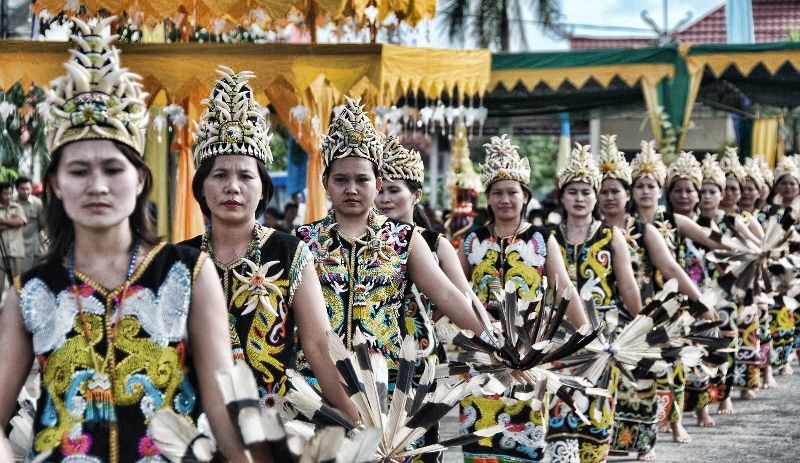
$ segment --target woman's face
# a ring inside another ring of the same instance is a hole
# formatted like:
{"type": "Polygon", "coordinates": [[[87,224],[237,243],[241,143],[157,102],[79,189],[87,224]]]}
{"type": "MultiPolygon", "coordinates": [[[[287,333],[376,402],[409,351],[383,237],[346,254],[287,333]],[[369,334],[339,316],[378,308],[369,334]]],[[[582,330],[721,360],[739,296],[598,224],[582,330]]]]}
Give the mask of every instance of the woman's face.
{"type": "Polygon", "coordinates": [[[748,211],[754,209],[759,198],[760,194],[759,187],[752,179],[748,178],[742,186],[740,199],[737,204],[742,208],[748,211]]]}
{"type": "Polygon", "coordinates": [[[413,211],[415,206],[419,201],[422,195],[421,189],[413,192],[409,189],[408,184],[403,180],[384,180],[375,201],[375,205],[382,214],[394,219],[409,222],[413,221],[413,211]]]}
{"type": "Polygon", "coordinates": [[[496,221],[508,222],[519,221],[521,218],[522,209],[528,198],[527,192],[523,189],[519,181],[513,180],[500,180],[490,185],[487,199],[489,207],[490,206],[496,221]]]}
{"type": "Polygon", "coordinates": [[[709,217],[715,216],[719,208],[722,197],[722,193],[718,185],[708,182],[702,184],[700,192],[700,209],[703,214],[709,217]]]}
{"type": "Polygon", "coordinates": [[[216,220],[231,224],[250,224],[255,217],[255,212],[259,203],[263,198],[263,185],[258,171],[257,160],[251,156],[241,155],[221,155],[214,158],[214,165],[203,183],[203,195],[210,211],[212,220],[216,220]]]}
{"type": "Polygon", "coordinates": [[[691,215],[699,200],[698,191],[694,184],[689,179],[680,179],[675,181],[669,195],[668,200],[674,213],[685,215],[691,215]]]}
{"type": "Polygon", "coordinates": [[[661,188],[656,181],[650,177],[639,177],[633,182],[632,195],[633,199],[636,203],[637,207],[652,209],[658,207],[658,202],[661,196],[661,188]]]}
{"type": "Polygon", "coordinates": [[[625,210],[627,203],[630,198],[628,191],[620,180],[608,178],[602,182],[599,194],[598,203],[603,213],[606,217],[618,217],[625,214],[625,210]]]}
{"type": "Polygon", "coordinates": [[[580,181],[576,181],[568,184],[564,187],[561,197],[561,203],[570,219],[576,219],[590,217],[597,202],[597,197],[595,192],[590,184],[580,181]]]}
{"type": "Polygon", "coordinates": [[[783,175],[779,180],[776,187],[777,193],[781,195],[786,204],[795,199],[800,193],[800,185],[797,180],[791,175],[783,175]]]}
{"type": "Polygon", "coordinates": [[[65,212],[77,229],[83,228],[95,231],[106,230],[127,222],[135,208],[137,197],[144,188],[144,176],[110,140],[86,140],[71,143],[63,147],[55,175],[51,183],[53,194],[63,202],[65,212]]]}
{"type": "Polygon", "coordinates": [[[723,194],[722,200],[720,205],[726,210],[735,207],[741,197],[741,186],[739,182],[736,178],[732,177],[726,177],[726,185],[725,190],[723,194]]]}
{"type": "Polygon", "coordinates": [[[356,157],[345,157],[334,161],[331,165],[327,176],[323,177],[323,183],[337,215],[350,216],[358,216],[367,214],[369,209],[374,205],[377,194],[382,185],[381,179],[375,176],[373,163],[367,159],[356,157]]]}

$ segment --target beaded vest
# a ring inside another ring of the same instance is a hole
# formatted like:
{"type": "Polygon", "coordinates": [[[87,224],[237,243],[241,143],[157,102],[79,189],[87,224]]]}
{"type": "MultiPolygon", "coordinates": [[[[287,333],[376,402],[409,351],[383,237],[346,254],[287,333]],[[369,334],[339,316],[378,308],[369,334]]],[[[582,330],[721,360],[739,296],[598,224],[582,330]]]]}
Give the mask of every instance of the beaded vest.
{"type": "MultiPolygon", "coordinates": [[[[227,265],[213,259],[227,302],[231,342],[234,360],[244,360],[250,367],[256,379],[261,407],[273,407],[287,391],[286,368],[293,368],[295,364],[295,320],[291,306],[296,288],[300,285],[303,267],[312,260],[307,246],[294,236],[258,225],[255,232],[256,244],[259,250],[257,263],[247,258],[239,258],[227,265]]],[[[201,246],[202,238],[198,236],[183,243],[197,248],[201,246]]]]}
{"type": "Polygon", "coordinates": [[[544,275],[547,250],[546,241],[547,232],[542,228],[524,222],[518,232],[511,236],[497,237],[489,226],[483,226],[467,234],[463,242],[463,247],[469,263],[472,268],[470,280],[473,290],[481,301],[486,305],[489,301],[489,284],[492,279],[499,278],[503,285],[510,280],[517,288],[518,298],[532,300],[542,294],[542,280],[544,275]]]}
{"type": "Polygon", "coordinates": [[[109,291],[79,271],[75,271],[77,295],[64,266],[47,264],[36,266],[14,281],[20,296],[20,306],[25,327],[31,336],[33,349],[42,370],[42,390],[33,424],[34,439],[31,457],[41,461],[131,462],[144,461],[163,461],[147,429],[147,424],[158,408],[167,407],[193,421],[198,412],[197,395],[187,345],[187,321],[190,309],[193,283],[205,257],[195,249],[161,243],[148,254],[125,283],[109,291]]]}
{"type": "MultiPolygon", "coordinates": [[[[294,233],[306,243],[311,251],[322,288],[332,330],[340,336],[347,347],[351,348],[355,330],[360,330],[387,359],[391,368],[395,368],[401,343],[403,307],[403,297],[409,280],[407,262],[414,225],[390,219],[371,209],[368,214],[366,235],[356,238],[347,237],[339,233],[333,209],[325,218],[297,228],[294,233]]],[[[298,357],[298,365],[303,368],[307,363],[301,352],[298,357]]]]}

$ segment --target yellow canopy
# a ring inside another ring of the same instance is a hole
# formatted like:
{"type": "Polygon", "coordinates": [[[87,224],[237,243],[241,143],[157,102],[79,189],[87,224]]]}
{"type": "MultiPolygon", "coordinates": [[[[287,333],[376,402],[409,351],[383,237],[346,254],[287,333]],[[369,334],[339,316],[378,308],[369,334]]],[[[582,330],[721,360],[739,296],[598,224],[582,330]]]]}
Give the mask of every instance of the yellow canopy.
{"type": "MultiPolygon", "coordinates": [[[[188,43],[184,44],[124,44],[120,44],[123,66],[143,76],[146,90],[153,96],[163,89],[169,101],[181,104],[186,108],[198,103],[202,95],[207,96],[216,78],[214,70],[219,63],[238,71],[251,70],[258,76],[251,81],[255,91],[262,92],[309,156],[307,220],[318,219],[326,213],[324,192],[321,185],[320,137],[326,132],[333,107],[342,102],[344,94],[360,98],[369,107],[379,103],[390,104],[409,91],[420,91],[430,98],[438,98],[442,93],[483,94],[489,82],[491,58],[488,50],[457,50],[414,48],[392,45],[215,44],[188,43]],[[292,110],[300,105],[308,110],[306,118],[298,119],[298,111],[292,110]]],[[[17,80],[45,85],[65,72],[62,63],[68,56],[68,43],[13,41],[0,41],[0,86],[8,86],[17,80]]]]}

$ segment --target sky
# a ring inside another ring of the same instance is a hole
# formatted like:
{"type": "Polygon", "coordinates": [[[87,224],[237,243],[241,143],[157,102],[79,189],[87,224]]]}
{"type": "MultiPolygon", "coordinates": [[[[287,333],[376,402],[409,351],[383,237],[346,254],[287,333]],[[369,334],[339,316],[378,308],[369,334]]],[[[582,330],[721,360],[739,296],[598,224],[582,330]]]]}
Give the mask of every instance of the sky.
{"type": "MultiPolygon", "coordinates": [[[[663,0],[560,0],[565,22],[575,35],[608,36],[655,36],[649,27],[640,17],[640,12],[645,9],[659,26],[663,26],[663,0]],[[625,29],[611,29],[612,25],[625,29]]],[[[723,0],[668,0],[667,16],[670,29],[690,12],[694,21],[725,2],[723,0]]],[[[527,51],[548,50],[566,50],[569,46],[568,40],[555,38],[541,32],[534,20],[533,13],[528,17],[523,18],[529,47],[527,51]]],[[[449,46],[444,30],[446,29],[439,16],[431,22],[420,26],[414,41],[416,45],[423,46],[445,47],[449,46]]],[[[512,44],[512,51],[521,51],[521,41],[515,40],[512,44]]],[[[442,0],[438,5],[441,9],[442,0]]]]}

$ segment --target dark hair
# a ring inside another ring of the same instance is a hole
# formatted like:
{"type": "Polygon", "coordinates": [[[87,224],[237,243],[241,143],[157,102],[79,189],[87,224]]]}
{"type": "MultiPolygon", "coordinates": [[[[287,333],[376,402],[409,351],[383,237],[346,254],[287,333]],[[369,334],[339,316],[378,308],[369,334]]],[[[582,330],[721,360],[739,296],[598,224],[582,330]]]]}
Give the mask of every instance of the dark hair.
{"type": "MultiPolygon", "coordinates": [[[[218,156],[214,156],[205,159],[196,170],[192,182],[192,192],[201,209],[202,213],[207,217],[211,217],[211,213],[203,194],[203,184],[213,168],[216,160],[218,156]]],[[[257,161],[256,163],[259,176],[262,182],[262,197],[257,206],[255,212],[256,217],[261,216],[264,212],[273,194],[273,183],[264,163],[257,161]]]]}
{"type": "Polygon", "coordinates": [[[17,189],[23,184],[28,183],[32,183],[31,179],[27,177],[23,176],[21,176],[16,179],[14,184],[17,189]]]}
{"type": "MultiPolygon", "coordinates": [[[[323,177],[327,177],[330,173],[331,168],[337,160],[341,159],[343,158],[338,158],[331,161],[331,162],[328,166],[327,165],[323,171],[322,176],[323,177]]],[[[380,177],[379,172],[378,165],[374,162],[370,161],[371,163],[373,172],[376,178],[376,179],[380,177]]],[[[362,159],[368,160],[369,162],[369,159],[363,158],[362,159]]]]}
{"type": "Polygon", "coordinates": [[[294,209],[296,212],[299,208],[298,204],[293,202],[288,202],[284,207],[284,214],[286,214],[290,209],[294,209]]]}
{"type": "MultiPolygon", "coordinates": [[[[45,174],[43,185],[44,191],[44,209],[46,213],[46,227],[49,240],[48,252],[44,261],[51,263],[60,263],[62,259],[67,253],[70,245],[74,242],[75,237],[74,224],[67,214],[62,201],[54,195],[51,184],[55,179],[65,144],[54,152],[45,174]]],[[[132,235],[134,239],[150,245],[156,245],[160,240],[149,210],[149,202],[148,197],[152,187],[152,173],[139,154],[132,148],[120,142],[112,141],[115,146],[143,177],[144,186],[141,193],[137,196],[135,206],[129,220],[132,235]]]]}
{"type": "Polygon", "coordinates": [[[4,191],[8,189],[12,189],[13,187],[12,183],[8,182],[0,182],[0,192],[4,191]]]}
{"type": "Polygon", "coordinates": [[[282,215],[278,209],[274,207],[267,207],[265,210],[265,215],[271,215],[277,218],[282,218],[282,215]]]}
{"type": "MultiPolygon", "coordinates": [[[[683,180],[688,180],[695,189],[699,198],[699,189],[694,182],[687,178],[677,178],[668,186],[665,195],[665,210],[669,213],[673,213],[673,209],[670,201],[670,197],[671,193],[678,181],[683,180]]],[[[698,202],[692,210],[696,210],[699,204],[699,200],[698,202]]]]}
{"type": "MultiPolygon", "coordinates": [[[[521,211],[520,216],[520,221],[524,218],[527,210],[527,206],[532,196],[532,193],[528,185],[521,182],[518,182],[524,194],[527,194],[527,199],[523,202],[521,211]]],[[[486,223],[494,222],[495,217],[490,205],[488,204],[488,200],[490,193],[491,189],[496,182],[492,182],[485,190],[485,194],[487,199],[487,203],[486,210],[487,218],[486,223]]]]}
{"type": "MultiPolygon", "coordinates": [[[[418,204],[413,207],[413,220],[414,224],[425,229],[432,230],[432,223],[422,207],[418,204]]],[[[404,179],[403,181],[409,190],[413,193],[423,190],[423,186],[420,181],[404,179]]]]}

